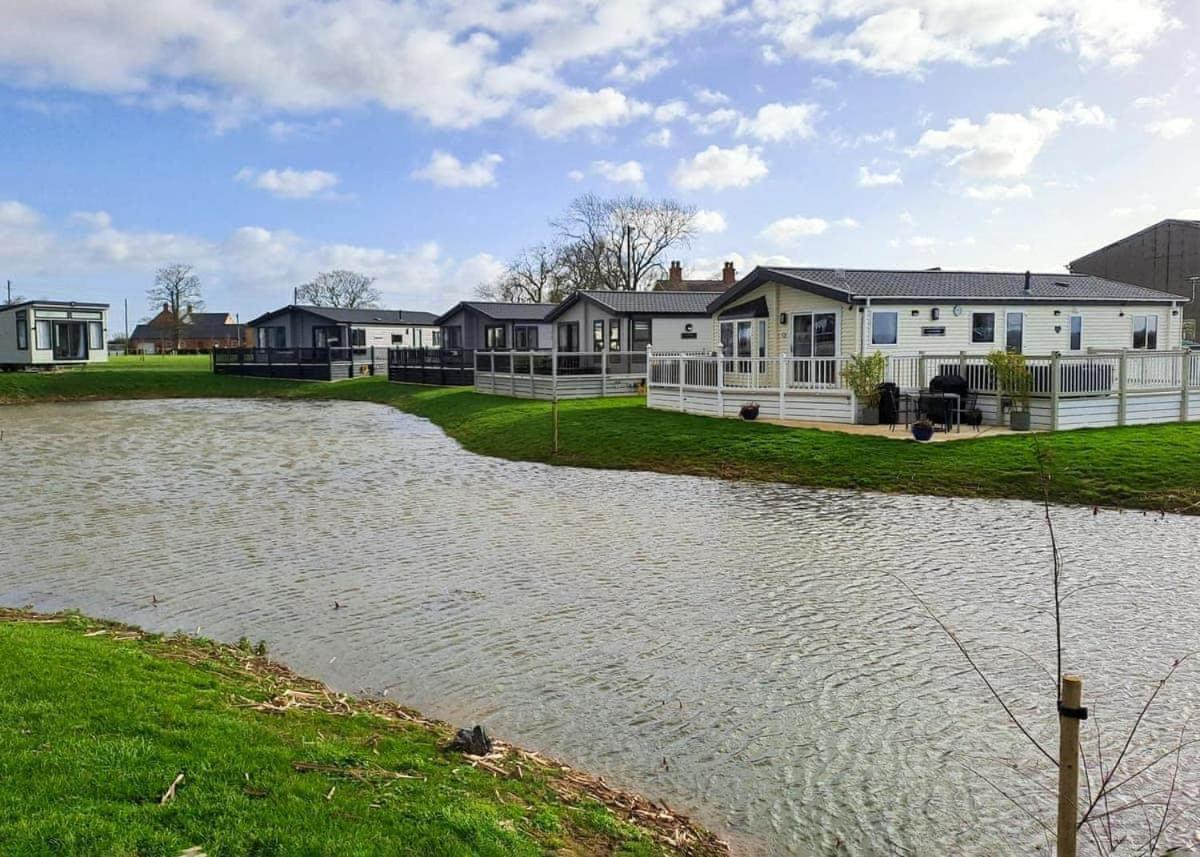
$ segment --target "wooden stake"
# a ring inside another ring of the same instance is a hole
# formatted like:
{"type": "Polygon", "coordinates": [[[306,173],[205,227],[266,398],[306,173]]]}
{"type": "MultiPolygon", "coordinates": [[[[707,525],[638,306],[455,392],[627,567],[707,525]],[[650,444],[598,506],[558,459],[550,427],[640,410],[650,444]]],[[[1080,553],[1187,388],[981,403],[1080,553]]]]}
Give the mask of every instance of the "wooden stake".
{"type": "Polygon", "coordinates": [[[552,402],[553,426],[553,450],[556,455],[559,453],[559,425],[558,402],[557,395],[552,402]]]}
{"type": "Polygon", "coordinates": [[[1077,828],[1079,781],[1078,758],[1080,721],[1086,715],[1082,713],[1082,680],[1079,676],[1063,675],[1059,720],[1060,724],[1058,817],[1057,822],[1057,857],[1077,857],[1077,828]]]}

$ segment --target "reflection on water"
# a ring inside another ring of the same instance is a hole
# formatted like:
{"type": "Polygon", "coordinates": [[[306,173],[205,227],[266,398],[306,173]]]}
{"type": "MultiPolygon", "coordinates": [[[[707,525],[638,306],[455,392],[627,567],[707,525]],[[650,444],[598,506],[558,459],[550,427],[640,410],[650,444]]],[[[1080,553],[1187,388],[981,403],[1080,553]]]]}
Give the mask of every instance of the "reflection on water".
{"type": "MultiPolygon", "coordinates": [[[[424,421],[373,404],[172,401],[34,406],[0,410],[6,464],[0,474],[0,604],[76,609],[161,630],[182,629],[224,639],[266,638],[274,655],[343,689],[381,693],[457,723],[483,722],[500,736],[560,756],[678,806],[770,853],[896,853],[1028,853],[1045,839],[1027,817],[969,772],[973,768],[1014,789],[1038,764],[946,638],[887,572],[897,573],[947,615],[1024,718],[1055,747],[1052,681],[1027,655],[1052,666],[1052,628],[1046,616],[1050,555],[1038,508],[1026,503],[868,495],[646,474],[559,469],[471,456],[424,421]]],[[[1097,583],[1067,604],[1067,668],[1085,672],[1087,700],[1112,733],[1131,716],[1153,676],[1200,640],[1199,521],[1061,508],[1055,519],[1072,581],[1097,583]]],[[[1176,684],[1145,734],[1162,741],[1200,699],[1194,670],[1176,684]]],[[[1192,758],[1177,805],[1196,813],[1200,775],[1192,758]]]]}

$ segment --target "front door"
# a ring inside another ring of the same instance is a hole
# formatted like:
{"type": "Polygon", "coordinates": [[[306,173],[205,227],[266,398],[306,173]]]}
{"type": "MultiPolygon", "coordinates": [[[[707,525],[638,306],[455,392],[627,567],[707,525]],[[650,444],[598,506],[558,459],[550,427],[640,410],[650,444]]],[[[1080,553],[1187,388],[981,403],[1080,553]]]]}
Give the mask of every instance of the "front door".
{"type": "Polygon", "coordinates": [[[55,360],[68,360],[83,359],[87,358],[86,328],[84,322],[60,322],[56,321],[53,325],[53,355],[55,360]]]}
{"type": "Polygon", "coordinates": [[[834,384],[837,379],[837,313],[804,313],[792,315],[792,357],[805,359],[793,361],[792,381],[801,384],[834,384]]]}

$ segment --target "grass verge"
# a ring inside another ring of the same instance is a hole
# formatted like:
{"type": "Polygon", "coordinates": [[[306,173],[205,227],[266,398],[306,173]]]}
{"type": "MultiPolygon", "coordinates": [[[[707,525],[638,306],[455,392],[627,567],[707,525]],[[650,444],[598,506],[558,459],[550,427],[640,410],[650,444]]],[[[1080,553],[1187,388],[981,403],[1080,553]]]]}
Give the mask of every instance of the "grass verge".
{"type": "Polygon", "coordinates": [[[933,495],[1041,500],[1035,441],[1047,457],[1052,501],[1061,503],[1147,509],[1195,514],[1200,512],[1200,424],[1175,424],[1071,431],[1034,436],[1005,436],[927,445],[810,429],[798,429],[650,410],[640,398],[572,400],[560,404],[560,452],[553,451],[550,403],[478,394],[469,389],[393,385],[377,377],[328,384],[212,375],[205,356],[154,371],[117,359],[108,368],[45,374],[17,373],[0,376],[0,403],[93,399],[194,397],[268,397],[370,401],[390,405],[433,421],[470,451],[503,458],[598,468],[627,469],[782,482],[805,486],[933,495]]]}
{"type": "Polygon", "coordinates": [[[74,615],[43,615],[0,608],[0,810],[0,851],[7,854],[129,855],[175,857],[191,848],[208,855],[516,855],[725,855],[724,844],[677,814],[538,756],[500,743],[486,758],[442,750],[451,729],[392,704],[349,699],[241,647],[178,636],[165,637],[74,615]]]}

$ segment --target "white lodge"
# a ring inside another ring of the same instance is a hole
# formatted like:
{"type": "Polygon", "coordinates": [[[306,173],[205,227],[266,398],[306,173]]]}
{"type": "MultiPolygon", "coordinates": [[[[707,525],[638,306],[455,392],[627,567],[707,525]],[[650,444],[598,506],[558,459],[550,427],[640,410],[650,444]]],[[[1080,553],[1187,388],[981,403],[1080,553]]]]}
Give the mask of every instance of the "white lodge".
{"type": "MultiPolygon", "coordinates": [[[[754,401],[766,416],[800,420],[853,421],[854,401],[841,380],[841,368],[851,355],[880,352],[888,358],[887,379],[906,389],[922,389],[931,377],[952,372],[980,380],[984,373],[969,371],[994,350],[1023,352],[1035,376],[1033,426],[1050,428],[1200,418],[1200,395],[1189,396],[1189,388],[1200,387],[1200,354],[1183,353],[1181,296],[1086,275],[981,272],[758,268],[709,305],[717,356],[698,360],[656,355],[650,374],[650,406],[736,417],[741,404],[754,401]],[[1054,394],[1056,407],[1039,399],[1054,394]]],[[[978,389],[985,418],[999,421],[999,403],[994,390],[978,389]]]]}
{"type": "Polygon", "coordinates": [[[0,307],[0,366],[6,369],[94,363],[107,361],[107,320],[108,304],[43,300],[32,300],[0,307]]]}

